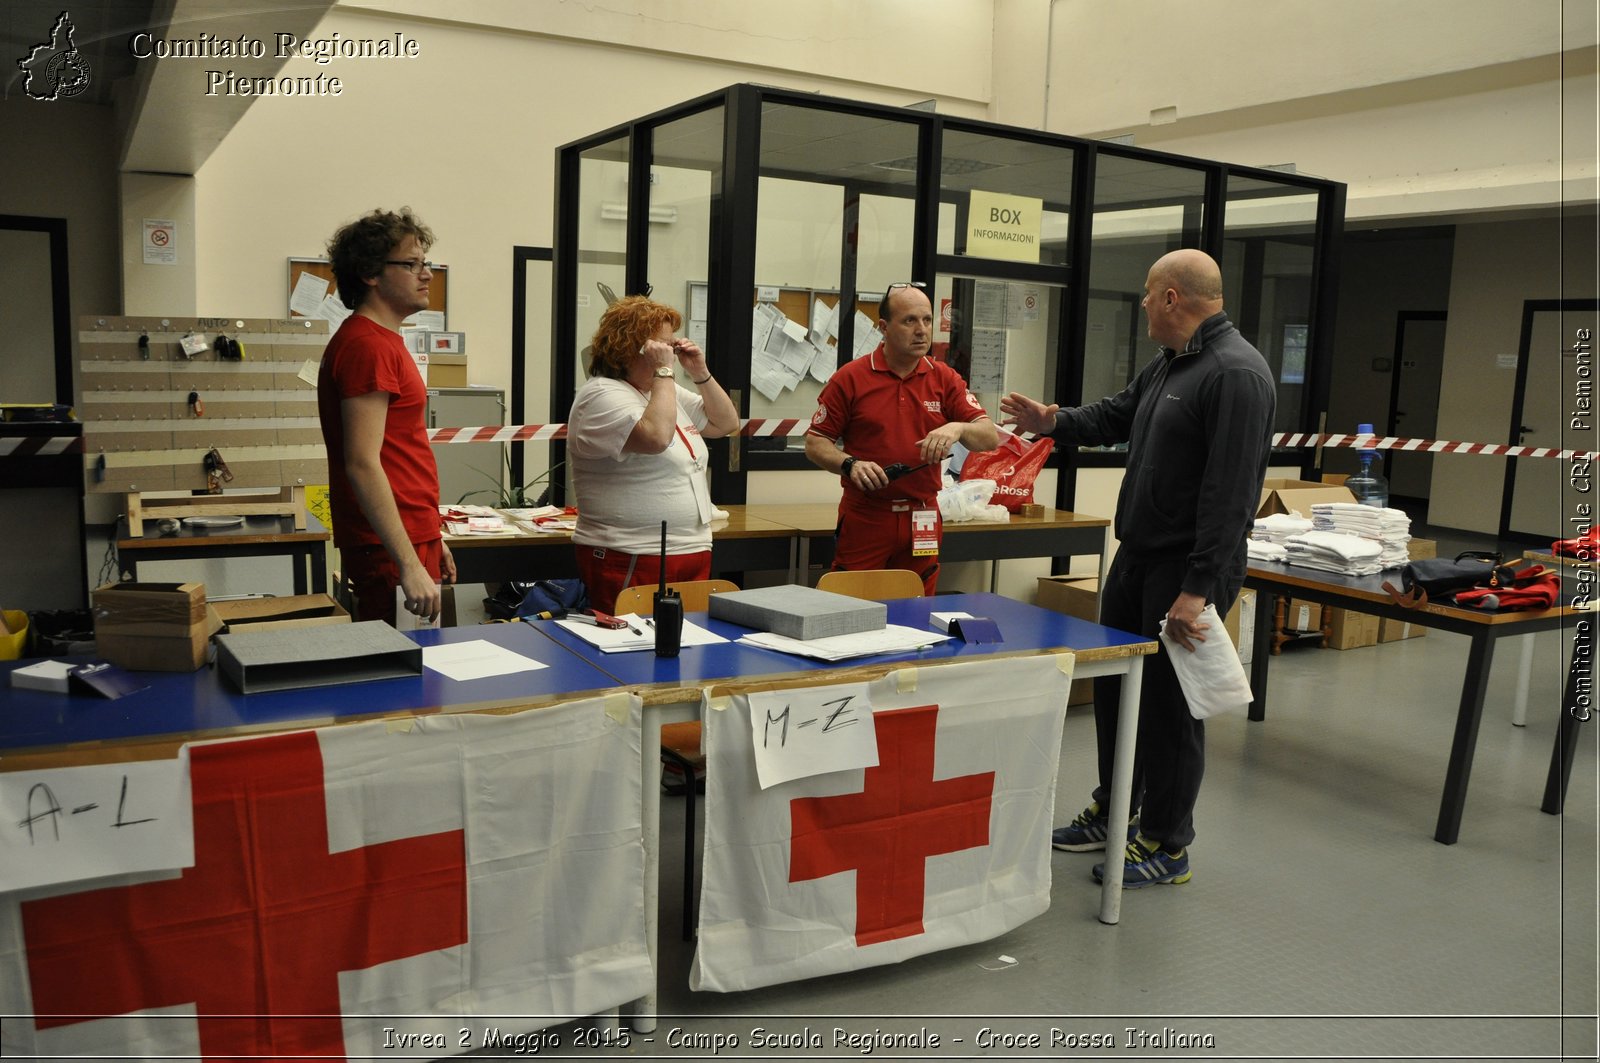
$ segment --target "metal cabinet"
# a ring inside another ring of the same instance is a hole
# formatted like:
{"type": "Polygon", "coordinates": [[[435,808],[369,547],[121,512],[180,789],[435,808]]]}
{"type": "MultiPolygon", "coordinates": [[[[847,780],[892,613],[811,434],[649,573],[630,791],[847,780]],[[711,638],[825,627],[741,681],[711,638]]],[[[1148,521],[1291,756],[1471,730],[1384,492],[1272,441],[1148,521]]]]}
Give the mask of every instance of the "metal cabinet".
{"type": "MultiPolygon", "coordinates": [[[[497,490],[503,482],[503,445],[490,443],[435,443],[433,447],[438,467],[441,504],[455,504],[468,492],[497,490]]],[[[457,388],[429,388],[426,421],[428,428],[453,428],[501,425],[507,420],[504,389],[485,387],[461,387],[457,388]]],[[[467,500],[478,504],[494,504],[496,498],[489,494],[482,494],[467,500]]]]}

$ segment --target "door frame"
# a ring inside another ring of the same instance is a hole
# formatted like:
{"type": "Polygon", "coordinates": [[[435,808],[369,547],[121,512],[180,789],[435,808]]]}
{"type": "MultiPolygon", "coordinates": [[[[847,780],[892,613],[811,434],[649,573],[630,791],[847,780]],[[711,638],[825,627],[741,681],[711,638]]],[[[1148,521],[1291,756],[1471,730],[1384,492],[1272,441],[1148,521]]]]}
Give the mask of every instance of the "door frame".
{"type": "MultiPolygon", "coordinates": [[[[1423,321],[1447,322],[1449,313],[1444,310],[1403,310],[1397,312],[1395,336],[1390,375],[1390,386],[1384,434],[1391,437],[1396,436],[1398,429],[1396,421],[1403,364],[1403,355],[1406,328],[1409,323],[1423,321]]],[[[1392,486],[1391,452],[1383,451],[1383,473],[1392,486]]]]}
{"type": "MultiPolygon", "coordinates": [[[[1582,312],[1600,313],[1600,299],[1568,299],[1532,299],[1524,301],[1518,349],[1518,357],[1510,417],[1506,437],[1509,445],[1519,444],[1535,314],[1547,312],[1582,312]]],[[[1500,540],[1535,543],[1548,542],[1550,537],[1511,532],[1510,523],[1518,458],[1511,457],[1506,462],[1498,528],[1500,540]]]]}

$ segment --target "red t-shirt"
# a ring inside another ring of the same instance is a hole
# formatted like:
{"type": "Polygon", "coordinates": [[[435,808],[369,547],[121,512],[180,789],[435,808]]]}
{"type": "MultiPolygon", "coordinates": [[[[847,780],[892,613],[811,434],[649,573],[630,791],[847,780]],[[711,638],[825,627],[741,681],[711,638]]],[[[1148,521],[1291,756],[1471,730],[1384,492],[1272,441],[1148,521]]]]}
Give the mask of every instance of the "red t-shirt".
{"type": "MultiPolygon", "coordinates": [[[[853,360],[834,373],[819,395],[819,404],[808,432],[839,440],[847,454],[885,467],[897,461],[913,467],[923,462],[916,443],[934,429],[951,422],[972,422],[988,415],[954,369],[925,357],[919,360],[914,371],[903,380],[888,368],[881,343],[871,354],[853,360]]],[[[898,498],[931,503],[940,488],[940,463],[936,463],[903,476],[876,492],[862,492],[849,478],[844,479],[844,503],[887,503],[898,498]]]]}
{"type": "Polygon", "coordinates": [[[324,351],[318,377],[318,408],[328,459],[334,542],[341,548],[377,544],[381,541],[357,502],[344,463],[344,431],[341,400],[379,391],[390,395],[380,459],[404,527],[413,544],[440,539],[437,465],[425,431],[426,386],[400,335],[356,313],[344,320],[324,351]]]}

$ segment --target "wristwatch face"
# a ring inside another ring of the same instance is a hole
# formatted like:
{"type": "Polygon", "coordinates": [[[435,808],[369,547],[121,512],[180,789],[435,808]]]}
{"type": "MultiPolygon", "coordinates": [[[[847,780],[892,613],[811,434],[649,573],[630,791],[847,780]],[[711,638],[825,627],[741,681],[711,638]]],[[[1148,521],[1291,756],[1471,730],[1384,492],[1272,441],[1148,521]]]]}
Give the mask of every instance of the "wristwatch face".
{"type": "Polygon", "coordinates": [[[673,376],[673,370],[667,367],[658,367],[655,371],[655,377],[668,378],[673,376]]]}

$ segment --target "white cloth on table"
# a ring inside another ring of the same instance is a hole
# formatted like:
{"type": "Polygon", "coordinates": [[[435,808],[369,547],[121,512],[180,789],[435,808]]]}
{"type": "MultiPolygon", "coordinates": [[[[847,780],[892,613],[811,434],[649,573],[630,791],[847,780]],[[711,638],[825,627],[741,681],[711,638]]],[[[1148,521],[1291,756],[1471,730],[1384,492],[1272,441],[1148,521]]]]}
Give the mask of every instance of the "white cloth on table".
{"type": "Polygon", "coordinates": [[[1289,563],[1322,570],[1350,575],[1371,575],[1382,571],[1382,547],[1376,542],[1348,532],[1311,531],[1304,534],[1290,537],[1285,543],[1289,563]]]}
{"type": "Polygon", "coordinates": [[[1252,561],[1284,562],[1287,558],[1287,550],[1285,546],[1279,543],[1252,538],[1247,543],[1248,559],[1252,561]]]}
{"type": "Polygon", "coordinates": [[[1256,519],[1253,524],[1251,538],[1258,541],[1282,542],[1291,535],[1301,534],[1313,530],[1313,521],[1293,513],[1280,513],[1256,519]]]}

